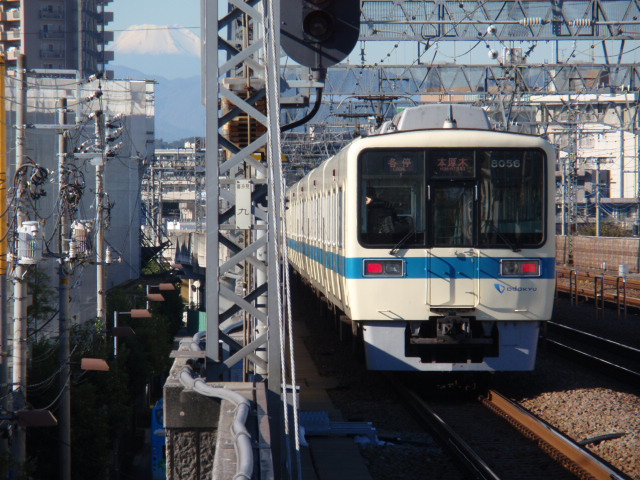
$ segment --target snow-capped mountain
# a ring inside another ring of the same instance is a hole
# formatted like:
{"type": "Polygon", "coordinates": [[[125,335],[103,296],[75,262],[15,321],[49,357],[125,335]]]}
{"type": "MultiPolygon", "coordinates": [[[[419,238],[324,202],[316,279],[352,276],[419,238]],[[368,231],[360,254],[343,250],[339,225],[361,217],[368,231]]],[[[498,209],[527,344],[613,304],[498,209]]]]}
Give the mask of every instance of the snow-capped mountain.
{"type": "Polygon", "coordinates": [[[170,26],[148,25],[135,25],[118,34],[112,47],[116,54],[123,54],[168,55],[185,55],[200,58],[200,38],[187,28],[176,25],[170,26]]]}
{"type": "Polygon", "coordinates": [[[115,41],[109,48],[115,52],[115,60],[107,67],[114,70],[116,78],[156,79],[156,137],[169,141],[188,137],[204,135],[204,108],[201,102],[200,73],[200,40],[198,36],[186,28],[175,26],[140,25],[133,26],[117,35],[115,41]]]}
{"type": "Polygon", "coordinates": [[[139,70],[149,77],[160,76],[170,79],[193,77],[200,74],[200,39],[195,33],[181,26],[138,25],[131,27],[117,35],[114,43],[108,47],[115,52],[115,60],[112,65],[123,66],[139,70]]]}

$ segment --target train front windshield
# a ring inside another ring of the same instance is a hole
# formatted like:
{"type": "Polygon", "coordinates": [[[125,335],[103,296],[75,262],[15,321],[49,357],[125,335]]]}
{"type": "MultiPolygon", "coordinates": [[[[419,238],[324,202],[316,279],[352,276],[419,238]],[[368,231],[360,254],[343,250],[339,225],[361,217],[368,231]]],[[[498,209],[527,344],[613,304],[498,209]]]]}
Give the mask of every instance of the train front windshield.
{"type": "Polygon", "coordinates": [[[545,152],[538,149],[480,149],[373,149],[362,152],[359,158],[359,241],[364,246],[375,248],[382,247],[408,248],[455,247],[506,248],[516,249],[541,247],[545,240],[545,152]]]}

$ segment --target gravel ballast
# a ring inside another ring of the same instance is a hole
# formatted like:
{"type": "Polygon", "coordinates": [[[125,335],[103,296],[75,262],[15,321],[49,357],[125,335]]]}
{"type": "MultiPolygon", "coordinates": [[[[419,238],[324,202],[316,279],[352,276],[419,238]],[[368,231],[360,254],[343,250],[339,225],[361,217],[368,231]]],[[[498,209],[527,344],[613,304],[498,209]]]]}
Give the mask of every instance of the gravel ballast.
{"type": "MultiPolygon", "coordinates": [[[[490,386],[513,399],[573,439],[579,441],[613,433],[624,433],[622,437],[610,439],[587,445],[589,449],[635,480],[640,480],[640,398],[631,386],[615,382],[603,374],[552,354],[541,345],[535,372],[498,373],[492,376],[490,386]]],[[[379,373],[367,371],[353,353],[349,342],[340,342],[335,331],[316,314],[304,313],[310,336],[304,341],[320,371],[337,379],[337,388],[329,390],[332,401],[347,421],[370,421],[377,430],[380,439],[386,441],[377,445],[361,444],[361,453],[374,479],[402,479],[429,478],[460,479],[464,477],[428,433],[423,430],[399,397],[379,373]]],[[[593,306],[570,307],[562,299],[555,313],[555,321],[586,329],[594,316],[593,306]]],[[[633,338],[640,344],[640,317],[631,315],[623,325],[615,319],[598,320],[598,330],[615,330],[619,327],[627,330],[617,335],[617,340],[633,338]],[[608,327],[602,325],[602,321],[613,322],[608,327]]]]}

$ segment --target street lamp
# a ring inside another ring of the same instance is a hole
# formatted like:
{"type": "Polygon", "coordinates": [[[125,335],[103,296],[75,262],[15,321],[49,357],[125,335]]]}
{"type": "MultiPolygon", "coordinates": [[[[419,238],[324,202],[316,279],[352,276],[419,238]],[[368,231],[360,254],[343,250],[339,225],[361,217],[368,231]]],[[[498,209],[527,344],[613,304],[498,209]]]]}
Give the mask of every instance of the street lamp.
{"type": "MultiPolygon", "coordinates": [[[[112,332],[114,337],[113,341],[114,343],[114,359],[116,371],[117,373],[118,365],[117,357],[118,355],[118,337],[128,337],[136,335],[134,331],[131,327],[118,327],[118,315],[129,315],[133,318],[151,318],[151,313],[146,309],[132,309],[127,312],[119,312],[114,309],[113,326],[112,332]]],[[[114,459],[116,478],[119,478],[119,438],[116,438],[114,459]]]]}
{"type": "MultiPolygon", "coordinates": [[[[60,478],[63,480],[70,478],[71,472],[71,419],[70,410],[61,416],[60,429],[60,437],[62,440],[60,443],[60,478]]],[[[80,365],[81,370],[98,371],[110,371],[109,365],[104,359],[84,357],[86,358],[81,358],[80,362],[66,362],[65,365],[67,375],[70,375],[67,365],[80,365]]],[[[64,383],[64,389],[70,388],[70,383],[67,378],[64,383]]],[[[70,390],[68,396],[70,406],[70,390]]]]}
{"type": "Polygon", "coordinates": [[[176,289],[174,284],[170,283],[161,283],[157,285],[146,285],[146,296],[149,301],[164,301],[165,299],[162,293],[150,293],[150,288],[157,288],[161,291],[175,291],[176,289]]]}
{"type": "Polygon", "coordinates": [[[113,323],[113,327],[112,331],[114,338],[114,359],[117,359],[118,349],[118,337],[128,337],[136,335],[134,331],[131,327],[118,327],[118,315],[129,315],[133,318],[151,318],[151,313],[146,309],[132,309],[127,312],[122,312],[114,311],[113,323]]]}
{"type": "Polygon", "coordinates": [[[82,358],[80,364],[80,368],[84,370],[101,371],[109,371],[109,366],[105,360],[97,358],[82,358]]]}
{"type": "Polygon", "coordinates": [[[54,415],[49,410],[39,409],[22,409],[15,412],[4,415],[0,415],[0,420],[8,420],[13,422],[17,422],[18,426],[23,427],[48,427],[57,426],[58,422],[54,415]]]}

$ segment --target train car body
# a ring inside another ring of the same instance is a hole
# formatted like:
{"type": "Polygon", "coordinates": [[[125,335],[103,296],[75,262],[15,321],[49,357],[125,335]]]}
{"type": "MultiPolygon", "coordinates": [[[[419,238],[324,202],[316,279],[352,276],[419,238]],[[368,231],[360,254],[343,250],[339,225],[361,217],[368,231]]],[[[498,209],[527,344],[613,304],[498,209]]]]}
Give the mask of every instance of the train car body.
{"type": "Polygon", "coordinates": [[[287,229],[290,264],[299,275],[352,323],[353,329],[363,340],[368,368],[376,370],[479,371],[530,370],[534,369],[540,325],[551,317],[555,282],[555,150],[541,137],[493,131],[482,109],[460,105],[435,105],[410,108],[397,116],[384,132],[355,140],[288,189],[287,229]]]}

